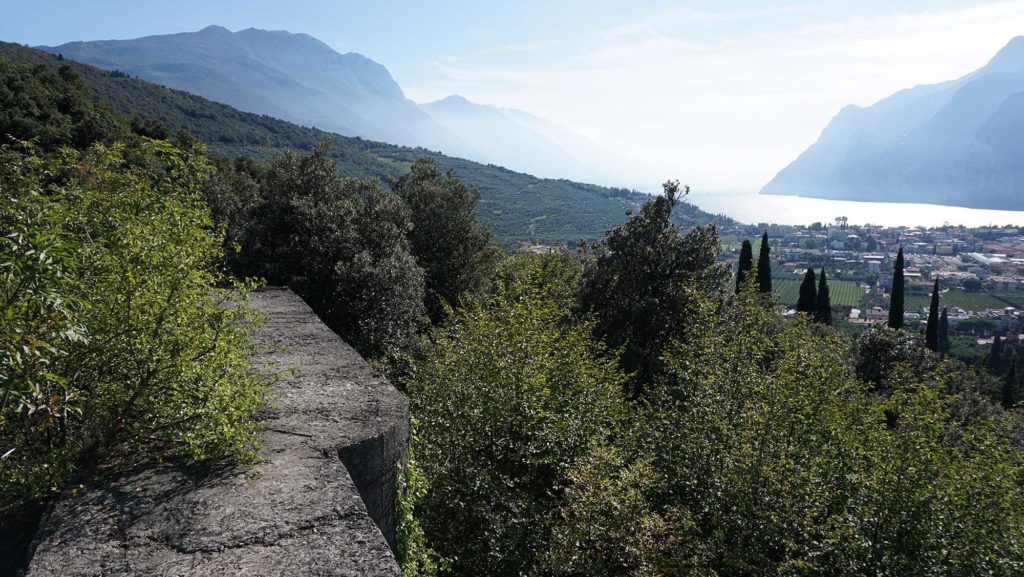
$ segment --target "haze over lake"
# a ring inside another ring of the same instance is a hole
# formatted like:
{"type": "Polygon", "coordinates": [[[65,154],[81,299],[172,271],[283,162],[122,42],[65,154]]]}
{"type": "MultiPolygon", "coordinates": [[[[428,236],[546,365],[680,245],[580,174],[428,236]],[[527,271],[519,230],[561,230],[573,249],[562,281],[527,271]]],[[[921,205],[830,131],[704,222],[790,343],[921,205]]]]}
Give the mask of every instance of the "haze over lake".
{"type": "Polygon", "coordinates": [[[816,222],[829,223],[839,216],[846,216],[851,224],[873,224],[885,226],[917,226],[934,227],[946,224],[974,227],[992,225],[1024,225],[1024,211],[1008,211],[975,209],[927,204],[841,201],[777,195],[762,195],[747,193],[723,194],[709,194],[691,193],[687,200],[701,209],[712,213],[723,214],[744,223],[809,224],[816,222]]]}

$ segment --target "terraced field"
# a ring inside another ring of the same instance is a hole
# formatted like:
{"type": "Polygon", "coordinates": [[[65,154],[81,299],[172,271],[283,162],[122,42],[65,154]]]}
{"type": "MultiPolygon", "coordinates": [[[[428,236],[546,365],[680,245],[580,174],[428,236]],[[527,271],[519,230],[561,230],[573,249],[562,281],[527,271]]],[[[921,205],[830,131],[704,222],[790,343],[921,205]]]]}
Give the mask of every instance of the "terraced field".
{"type": "MultiPolygon", "coordinates": [[[[979,311],[991,309],[999,309],[1009,306],[1016,306],[1014,302],[1020,304],[1024,299],[1020,296],[1013,298],[1013,293],[974,293],[965,291],[961,289],[951,289],[944,293],[940,293],[940,306],[957,307],[969,311],[979,311]],[[1003,299],[999,297],[1005,295],[1003,299]]],[[[905,311],[915,311],[922,307],[930,307],[930,295],[908,294],[905,299],[905,311]]]]}
{"type": "MultiPolygon", "coordinates": [[[[856,307],[860,305],[865,295],[865,289],[858,283],[850,281],[828,280],[831,303],[836,306],[856,307]]],[[[789,306],[795,305],[799,296],[799,288],[802,281],[793,279],[785,279],[773,278],[773,292],[779,299],[782,304],[789,306]]]]}

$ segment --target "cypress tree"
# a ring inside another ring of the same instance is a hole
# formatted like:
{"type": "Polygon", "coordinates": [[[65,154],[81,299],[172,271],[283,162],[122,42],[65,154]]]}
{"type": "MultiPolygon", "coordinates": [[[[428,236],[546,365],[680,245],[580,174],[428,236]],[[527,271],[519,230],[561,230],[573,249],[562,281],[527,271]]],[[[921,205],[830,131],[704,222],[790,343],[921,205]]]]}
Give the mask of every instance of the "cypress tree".
{"type": "Polygon", "coordinates": [[[926,346],[933,351],[938,351],[939,343],[938,329],[939,325],[939,279],[936,277],[931,298],[926,328],[926,346]]]}
{"type": "Polygon", "coordinates": [[[949,339],[949,327],[947,307],[943,307],[939,321],[938,332],[938,339],[939,351],[943,355],[947,354],[950,348],[949,339]]]}
{"type": "Polygon", "coordinates": [[[996,335],[993,340],[992,346],[990,350],[987,365],[990,371],[995,374],[1000,374],[1002,371],[1002,341],[1000,336],[996,335]]]}
{"type": "Polygon", "coordinates": [[[1019,394],[1016,365],[1015,359],[1011,359],[1006,377],[1004,380],[1001,398],[1002,404],[1005,409],[1009,409],[1017,403],[1019,394]]]}
{"type": "Polygon", "coordinates": [[[799,290],[799,295],[796,307],[797,312],[802,312],[810,316],[814,315],[816,310],[815,275],[813,268],[808,268],[799,290]]]}
{"type": "Polygon", "coordinates": [[[742,244],[739,260],[736,281],[736,292],[739,293],[746,281],[753,265],[752,248],[750,241],[745,239],[742,244]]]}
{"type": "Polygon", "coordinates": [[[827,282],[825,268],[822,267],[817,291],[816,300],[815,321],[828,325],[832,325],[832,311],[830,297],[830,291],[827,282]]]}
{"type": "Polygon", "coordinates": [[[757,268],[757,276],[759,291],[764,294],[770,294],[772,291],[772,282],[770,258],[770,249],[767,232],[765,231],[762,237],[757,268]]]}
{"type": "Polygon", "coordinates": [[[904,259],[902,246],[900,246],[894,266],[893,279],[891,293],[889,316],[888,326],[894,329],[899,329],[903,327],[904,315],[904,259]]]}

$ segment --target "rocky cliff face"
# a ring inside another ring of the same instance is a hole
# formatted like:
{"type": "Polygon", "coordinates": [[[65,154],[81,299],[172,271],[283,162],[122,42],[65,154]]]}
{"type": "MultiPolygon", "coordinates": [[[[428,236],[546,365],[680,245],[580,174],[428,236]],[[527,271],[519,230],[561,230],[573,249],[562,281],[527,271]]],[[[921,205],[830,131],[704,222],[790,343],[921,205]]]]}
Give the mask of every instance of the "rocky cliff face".
{"type": "Polygon", "coordinates": [[[192,469],[169,465],[146,469],[101,487],[88,487],[62,499],[42,521],[28,573],[30,577],[94,575],[167,575],[396,576],[400,573],[391,550],[395,532],[394,507],[398,471],[406,456],[409,417],[407,400],[324,325],[299,298],[288,290],[270,289],[253,294],[252,305],[269,317],[257,336],[274,349],[259,361],[267,371],[295,370],[275,385],[272,403],[263,418],[263,449],[260,463],[249,469],[192,469]]]}

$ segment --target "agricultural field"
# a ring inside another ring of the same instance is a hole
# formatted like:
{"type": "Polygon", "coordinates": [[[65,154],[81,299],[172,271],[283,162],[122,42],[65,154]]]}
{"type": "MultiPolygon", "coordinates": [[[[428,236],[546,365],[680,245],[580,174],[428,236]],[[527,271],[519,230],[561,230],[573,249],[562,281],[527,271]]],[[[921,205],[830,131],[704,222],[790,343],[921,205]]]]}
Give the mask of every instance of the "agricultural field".
{"type": "MultiPolygon", "coordinates": [[[[850,281],[829,280],[830,298],[833,306],[855,307],[860,306],[865,295],[865,288],[858,283],[850,281]]],[[[773,278],[773,293],[779,298],[781,305],[794,306],[798,299],[801,280],[773,278]]]]}
{"type": "MultiPolygon", "coordinates": [[[[996,296],[1004,293],[969,292],[959,289],[950,289],[944,293],[940,293],[940,306],[958,307],[967,311],[979,311],[991,309],[1001,309],[1008,306],[1016,306],[1010,300],[1021,304],[1024,298],[1018,297],[1014,299],[1007,297],[1006,301],[996,296]]],[[[905,298],[905,311],[916,311],[921,308],[930,306],[930,295],[916,294],[908,294],[905,298]]],[[[1014,293],[1005,293],[1009,295],[1014,293]]]]}

